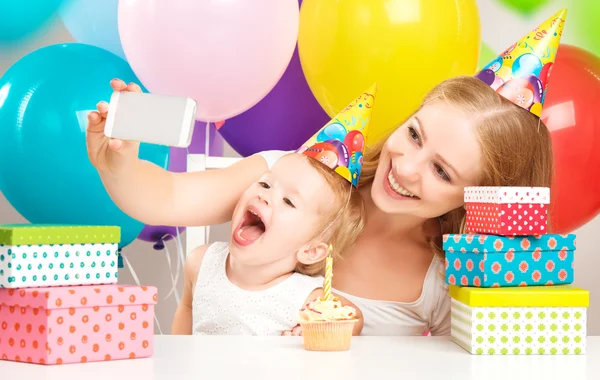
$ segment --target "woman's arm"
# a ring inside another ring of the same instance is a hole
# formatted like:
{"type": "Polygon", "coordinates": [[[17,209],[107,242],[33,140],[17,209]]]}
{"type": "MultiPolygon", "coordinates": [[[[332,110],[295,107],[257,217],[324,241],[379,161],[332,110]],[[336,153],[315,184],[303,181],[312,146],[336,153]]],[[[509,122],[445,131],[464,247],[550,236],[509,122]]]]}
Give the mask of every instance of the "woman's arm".
{"type": "Polygon", "coordinates": [[[435,309],[432,314],[432,319],[430,322],[430,332],[432,336],[446,336],[450,335],[451,331],[451,300],[448,294],[448,290],[447,286],[442,286],[440,289],[440,296],[435,309]]]}
{"type": "Polygon", "coordinates": [[[202,262],[203,257],[209,245],[205,245],[199,247],[192,251],[186,260],[184,267],[184,290],[182,299],[176,310],[173,321],[171,334],[176,335],[192,335],[193,329],[193,293],[202,262]]]}

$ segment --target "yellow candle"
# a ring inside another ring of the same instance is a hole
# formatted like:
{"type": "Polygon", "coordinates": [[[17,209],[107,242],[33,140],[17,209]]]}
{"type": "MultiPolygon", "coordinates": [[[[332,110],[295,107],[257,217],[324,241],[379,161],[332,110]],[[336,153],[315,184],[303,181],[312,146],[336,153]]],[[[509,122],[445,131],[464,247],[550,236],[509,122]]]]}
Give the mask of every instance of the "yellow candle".
{"type": "Polygon", "coordinates": [[[329,300],[332,298],[331,295],[332,273],[332,269],[333,259],[331,254],[332,248],[330,244],[329,249],[329,254],[327,258],[326,259],[326,269],[324,281],[324,298],[325,300],[329,300]]]}

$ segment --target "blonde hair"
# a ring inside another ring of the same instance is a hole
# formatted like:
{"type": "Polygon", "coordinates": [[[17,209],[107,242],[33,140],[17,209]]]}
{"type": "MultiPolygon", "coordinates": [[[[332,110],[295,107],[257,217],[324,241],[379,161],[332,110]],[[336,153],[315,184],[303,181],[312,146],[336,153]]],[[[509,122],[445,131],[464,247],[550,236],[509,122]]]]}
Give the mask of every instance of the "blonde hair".
{"type": "MultiPolygon", "coordinates": [[[[324,217],[322,223],[318,228],[318,236],[332,245],[334,262],[341,257],[341,253],[344,252],[354,243],[364,227],[364,204],[361,196],[356,189],[348,181],[332,170],[320,162],[305,155],[312,167],[318,171],[324,178],[336,197],[336,203],[332,208],[333,211],[325,218],[324,217]]],[[[320,262],[308,265],[300,263],[297,264],[296,271],[300,273],[313,276],[323,274],[325,266],[325,259],[320,262]]]]}
{"type": "MultiPolygon", "coordinates": [[[[477,116],[476,126],[478,138],[482,151],[483,159],[482,172],[478,180],[477,186],[497,186],[550,187],[552,181],[553,165],[553,157],[550,134],[547,128],[538,117],[510,102],[477,78],[471,77],[456,77],[447,80],[432,89],[423,101],[422,106],[435,103],[444,102],[454,105],[470,115],[477,116]]],[[[360,186],[368,185],[373,181],[380,154],[386,139],[384,138],[365,152],[360,186]]],[[[463,206],[439,217],[442,235],[454,233],[464,233],[466,212],[463,206]]],[[[431,244],[436,254],[443,256],[441,236],[431,238],[431,244]]]]}

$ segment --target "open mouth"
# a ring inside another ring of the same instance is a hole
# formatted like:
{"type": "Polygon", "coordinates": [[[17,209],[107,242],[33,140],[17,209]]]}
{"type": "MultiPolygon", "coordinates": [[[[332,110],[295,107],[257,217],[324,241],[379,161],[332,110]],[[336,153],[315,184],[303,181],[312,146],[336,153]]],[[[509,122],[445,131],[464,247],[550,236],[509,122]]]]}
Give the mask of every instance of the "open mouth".
{"type": "Polygon", "coordinates": [[[242,221],[236,230],[233,235],[234,240],[240,245],[246,246],[251,244],[261,237],[266,232],[266,227],[258,211],[252,207],[245,211],[242,221]]]}
{"type": "Polygon", "coordinates": [[[391,167],[387,177],[384,181],[386,185],[387,190],[396,198],[413,199],[417,200],[420,199],[418,196],[412,193],[400,185],[393,174],[391,167]]]}

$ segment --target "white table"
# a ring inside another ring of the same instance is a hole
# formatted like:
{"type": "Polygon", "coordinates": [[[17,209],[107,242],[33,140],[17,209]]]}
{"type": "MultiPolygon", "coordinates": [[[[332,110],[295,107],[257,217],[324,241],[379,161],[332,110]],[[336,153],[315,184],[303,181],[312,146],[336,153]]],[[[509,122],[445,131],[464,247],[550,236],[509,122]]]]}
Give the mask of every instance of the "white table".
{"type": "Polygon", "coordinates": [[[473,356],[457,346],[447,338],[417,337],[354,337],[350,351],[325,353],[304,351],[300,337],[246,337],[224,336],[196,337],[184,336],[155,336],[155,352],[152,358],[93,363],[47,366],[0,361],[0,379],[63,380],[78,379],[85,380],[100,379],[104,380],[131,379],[183,379],[206,380],[220,379],[245,380],[250,379],[275,380],[309,379],[348,380],[352,379],[369,380],[391,379],[422,380],[495,380],[552,380],[600,379],[600,337],[588,337],[588,354],[580,356],[473,356]]]}

